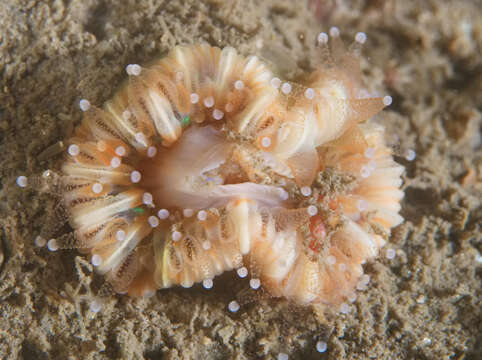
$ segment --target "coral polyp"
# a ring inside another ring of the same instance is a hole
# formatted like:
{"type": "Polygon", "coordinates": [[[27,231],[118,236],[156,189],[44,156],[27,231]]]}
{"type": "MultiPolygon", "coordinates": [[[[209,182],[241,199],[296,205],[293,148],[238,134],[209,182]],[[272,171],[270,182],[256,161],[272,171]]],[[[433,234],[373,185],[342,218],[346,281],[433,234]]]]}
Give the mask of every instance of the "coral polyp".
{"type": "MultiPolygon", "coordinates": [[[[375,257],[388,238],[391,228],[401,223],[400,210],[402,167],[394,162],[390,148],[385,145],[383,127],[370,122],[370,118],[391,102],[391,97],[371,97],[362,85],[357,50],[346,51],[335,31],[331,51],[328,46],[328,34],[320,35],[319,40],[326,62],[299,83],[279,80],[257,57],[243,57],[230,47],[222,49],[206,45],[180,46],[148,68],[133,63],[126,68],[130,79],[101,110],[83,99],[80,104],[85,117],[68,144],[68,153],[62,168],[62,198],[69,213],[78,247],[89,254],[92,263],[117,292],[140,296],[152,294],[155,290],[178,285],[189,287],[200,281],[209,289],[214,276],[236,268],[241,277],[250,276],[252,288],[262,287],[274,296],[284,297],[301,304],[314,303],[340,304],[355,299],[355,289],[365,287],[370,278],[363,274],[362,264],[375,257]]],[[[358,44],[366,38],[357,34],[358,44]]]]}

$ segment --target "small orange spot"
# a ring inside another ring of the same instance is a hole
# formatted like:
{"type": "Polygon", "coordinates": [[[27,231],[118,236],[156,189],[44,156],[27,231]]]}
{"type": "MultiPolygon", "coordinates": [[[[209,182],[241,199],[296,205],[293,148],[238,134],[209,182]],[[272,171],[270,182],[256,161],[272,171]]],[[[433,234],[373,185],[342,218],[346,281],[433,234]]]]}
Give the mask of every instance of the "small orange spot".
{"type": "Polygon", "coordinates": [[[311,233],[314,237],[318,239],[322,238],[326,236],[326,229],[321,217],[321,216],[317,215],[317,216],[312,217],[310,221],[310,229],[311,233]]]}
{"type": "Polygon", "coordinates": [[[321,216],[318,215],[314,216],[310,219],[310,231],[312,235],[312,239],[309,244],[309,248],[313,251],[317,253],[319,253],[319,252],[321,248],[321,242],[320,240],[326,236],[326,229],[322,219],[321,216]]]}
{"type": "Polygon", "coordinates": [[[470,168],[469,168],[465,175],[462,177],[461,181],[460,181],[463,186],[466,186],[475,184],[476,180],[476,175],[475,171],[472,167],[470,168]]]}
{"type": "Polygon", "coordinates": [[[338,199],[339,198],[335,198],[335,199],[330,200],[329,205],[330,210],[335,210],[339,207],[339,203],[340,203],[338,199]]]}
{"type": "MultiPolygon", "coordinates": [[[[327,199],[328,201],[328,206],[330,210],[335,210],[339,207],[340,203],[340,200],[337,198],[333,198],[335,199],[327,199]]],[[[319,195],[318,200],[319,203],[323,202],[325,200],[325,196],[323,195],[319,195]]]]}
{"type": "Polygon", "coordinates": [[[320,242],[316,239],[312,239],[309,244],[309,247],[313,252],[318,253],[320,252],[321,246],[320,242]]]}

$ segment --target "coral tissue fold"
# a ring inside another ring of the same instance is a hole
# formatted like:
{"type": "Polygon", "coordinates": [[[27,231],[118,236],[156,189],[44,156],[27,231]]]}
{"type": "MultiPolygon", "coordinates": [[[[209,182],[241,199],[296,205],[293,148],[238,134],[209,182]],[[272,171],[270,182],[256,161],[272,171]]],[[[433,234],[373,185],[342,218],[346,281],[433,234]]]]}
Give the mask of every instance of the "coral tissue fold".
{"type": "MultiPolygon", "coordinates": [[[[242,278],[252,273],[251,286],[255,289],[263,286],[271,295],[284,297],[299,303],[326,303],[347,305],[357,288],[365,286],[362,264],[375,257],[388,238],[391,228],[401,223],[400,208],[402,167],[393,161],[390,149],[384,143],[384,129],[368,120],[392,101],[389,97],[368,97],[361,83],[356,53],[340,51],[341,40],[335,36],[337,54],[326,52],[328,65],[315,70],[304,83],[281,82],[257,57],[242,57],[232,48],[221,49],[204,45],[177,47],[166,57],[146,69],[136,64],[128,66],[129,81],[101,110],[83,99],[79,105],[84,112],[84,120],[68,143],[68,152],[63,167],[63,199],[69,211],[79,248],[85,249],[97,271],[105,275],[116,291],[138,296],[149,296],[157,289],[179,285],[187,287],[200,282],[207,288],[212,287],[212,279],[226,270],[236,269],[242,278]]],[[[320,36],[320,46],[328,47],[328,35],[320,36]]],[[[358,43],[364,42],[365,37],[358,35],[358,43]]]]}

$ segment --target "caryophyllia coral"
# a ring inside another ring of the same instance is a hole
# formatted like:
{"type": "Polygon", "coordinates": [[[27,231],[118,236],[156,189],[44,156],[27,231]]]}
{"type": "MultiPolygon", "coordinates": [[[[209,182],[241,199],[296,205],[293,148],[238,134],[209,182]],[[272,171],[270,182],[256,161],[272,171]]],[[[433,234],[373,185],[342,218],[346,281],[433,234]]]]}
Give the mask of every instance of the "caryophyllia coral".
{"type": "MultiPolygon", "coordinates": [[[[236,268],[241,276],[250,276],[252,288],[264,287],[273,296],[284,297],[301,304],[312,303],[339,304],[355,300],[355,290],[365,287],[370,278],[363,274],[362,264],[375,257],[388,238],[391,228],[401,223],[400,208],[402,167],[394,162],[390,149],[385,145],[383,127],[367,121],[392,101],[390,97],[371,97],[362,86],[357,49],[345,51],[336,29],[332,29],[331,50],[328,46],[328,34],[321,33],[318,39],[326,61],[301,83],[282,82],[256,56],[245,58],[229,47],[222,49],[206,45],[180,46],[148,68],[133,64],[128,66],[129,81],[102,109],[94,107],[86,100],[80,100],[80,108],[85,112],[84,120],[68,143],[67,157],[62,167],[62,198],[69,212],[78,247],[86,250],[99,273],[104,274],[117,292],[139,296],[152,294],[154,290],[179,285],[188,288],[199,281],[209,288],[214,276],[236,268]]],[[[359,32],[355,41],[362,44],[367,37],[359,32]]]]}

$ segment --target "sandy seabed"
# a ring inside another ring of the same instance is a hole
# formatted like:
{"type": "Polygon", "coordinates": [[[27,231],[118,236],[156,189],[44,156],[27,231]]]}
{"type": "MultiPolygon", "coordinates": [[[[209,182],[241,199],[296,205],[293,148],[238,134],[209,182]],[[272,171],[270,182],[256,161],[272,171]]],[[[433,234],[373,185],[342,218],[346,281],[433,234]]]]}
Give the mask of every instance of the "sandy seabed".
{"type": "Polygon", "coordinates": [[[482,187],[481,129],[482,125],[482,9],[479,1],[399,1],[179,0],[175,1],[55,0],[4,0],[0,1],[0,359],[273,359],[281,352],[295,359],[482,359],[481,253],[482,187]],[[369,289],[359,294],[350,314],[340,315],[336,310],[294,306],[286,301],[247,291],[248,282],[228,273],[218,278],[209,292],[201,287],[165,290],[148,299],[134,299],[117,295],[110,295],[101,312],[93,314],[88,305],[102,286],[103,278],[92,273],[92,266],[74,250],[51,253],[34,245],[36,235],[66,231],[53,195],[15,186],[17,175],[33,176],[47,169],[58,170],[62,155],[41,156],[48,147],[68,137],[82,118],[77,103],[82,97],[99,106],[112,95],[125,77],[125,64],[146,63],[166,53],[176,45],[203,42],[222,47],[230,44],[243,54],[256,54],[275,67],[285,78],[292,79],[315,67],[320,60],[315,40],[318,33],[338,25],[344,38],[351,40],[357,31],[364,31],[369,38],[363,50],[366,60],[362,63],[368,89],[393,95],[394,103],[382,116],[390,140],[399,148],[397,160],[406,167],[402,213],[407,221],[393,231],[389,247],[397,251],[393,261],[382,256],[364,267],[371,278],[369,289]],[[227,311],[227,304],[236,297],[242,306],[236,314],[227,311]],[[412,148],[418,153],[414,162],[403,159],[404,150],[412,148]],[[321,354],[316,351],[317,340],[327,342],[327,351],[321,354]]]}

